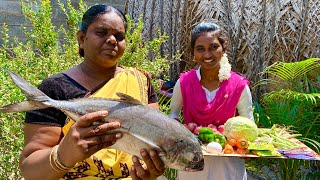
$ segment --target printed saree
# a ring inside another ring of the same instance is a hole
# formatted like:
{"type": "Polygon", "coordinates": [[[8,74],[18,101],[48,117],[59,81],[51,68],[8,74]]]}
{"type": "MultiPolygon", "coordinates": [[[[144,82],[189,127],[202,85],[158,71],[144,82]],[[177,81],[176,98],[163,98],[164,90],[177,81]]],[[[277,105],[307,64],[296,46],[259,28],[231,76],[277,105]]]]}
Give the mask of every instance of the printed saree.
{"type": "MultiPolygon", "coordinates": [[[[62,179],[94,180],[103,179],[114,180],[118,179],[127,180],[131,179],[129,172],[131,168],[132,164],[131,155],[125,153],[121,151],[114,149],[107,149],[107,148],[99,151],[94,154],[89,158],[83,161],[76,164],[62,179]]],[[[119,97],[114,93],[119,92],[127,94],[137,99],[146,104],[148,104],[148,92],[147,77],[141,72],[133,68],[130,68],[118,73],[115,77],[108,81],[105,85],[92,95],[90,97],[114,98],[119,99],[119,97]]],[[[63,128],[63,133],[66,134],[71,126],[75,122],[71,119],[63,128]]]]}

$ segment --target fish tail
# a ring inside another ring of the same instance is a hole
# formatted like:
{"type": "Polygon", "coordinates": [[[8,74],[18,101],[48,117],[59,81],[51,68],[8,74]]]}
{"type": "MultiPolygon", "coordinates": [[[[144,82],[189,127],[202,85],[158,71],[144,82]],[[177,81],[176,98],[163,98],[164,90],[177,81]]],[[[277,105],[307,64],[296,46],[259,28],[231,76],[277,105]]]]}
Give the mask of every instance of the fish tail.
{"type": "Polygon", "coordinates": [[[32,85],[24,79],[18,75],[14,73],[9,70],[4,68],[7,72],[15,84],[18,86],[29,101],[37,101],[42,102],[50,100],[50,98],[36,87],[32,85]]]}
{"type": "Polygon", "coordinates": [[[50,107],[40,102],[34,101],[23,101],[25,102],[16,103],[8,105],[1,107],[0,108],[0,112],[20,112],[34,110],[42,109],[50,107]]]}

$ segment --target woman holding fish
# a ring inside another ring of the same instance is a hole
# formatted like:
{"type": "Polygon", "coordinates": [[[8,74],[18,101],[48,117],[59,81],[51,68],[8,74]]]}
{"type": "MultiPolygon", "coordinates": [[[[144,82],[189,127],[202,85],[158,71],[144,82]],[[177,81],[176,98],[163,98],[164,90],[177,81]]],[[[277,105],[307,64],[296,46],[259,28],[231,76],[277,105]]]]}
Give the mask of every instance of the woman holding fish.
{"type": "MultiPolygon", "coordinates": [[[[179,115],[182,107],[183,107],[184,124],[195,123],[199,126],[215,125],[217,127],[224,124],[230,118],[238,114],[253,120],[252,105],[252,99],[249,87],[249,83],[247,79],[231,71],[231,66],[228,61],[226,53],[227,47],[227,39],[224,31],[215,23],[209,21],[200,23],[192,30],[191,39],[191,43],[192,53],[194,57],[194,61],[199,65],[198,69],[191,70],[185,73],[182,73],[174,88],[171,103],[171,112],[170,117],[174,118],[179,120],[179,115]]],[[[221,157],[205,156],[205,167],[203,171],[193,173],[179,172],[179,179],[188,180],[198,179],[205,180],[219,179],[220,180],[238,180],[247,179],[246,171],[245,167],[244,160],[236,157],[221,157]]]]}
{"type": "MultiPolygon", "coordinates": [[[[163,162],[154,150],[141,149],[141,156],[144,162],[140,162],[136,156],[131,156],[119,150],[106,148],[116,143],[118,139],[122,138],[123,134],[111,130],[117,130],[122,125],[118,122],[91,124],[109,115],[107,111],[93,112],[80,117],[77,122],[67,118],[63,112],[54,108],[27,111],[25,123],[25,145],[21,154],[20,163],[21,172],[26,179],[84,179],[154,179],[163,174],[165,168],[163,162]]],[[[79,54],[84,58],[83,62],[64,72],[52,76],[44,80],[38,88],[53,99],[62,100],[80,98],[85,96],[111,98],[119,98],[114,92],[121,92],[129,95],[140,101],[158,109],[156,94],[146,73],[132,68],[126,70],[116,64],[123,54],[126,47],[125,38],[127,23],[124,15],[116,8],[105,5],[95,5],[86,11],[83,16],[81,26],[78,34],[79,54]]]]}

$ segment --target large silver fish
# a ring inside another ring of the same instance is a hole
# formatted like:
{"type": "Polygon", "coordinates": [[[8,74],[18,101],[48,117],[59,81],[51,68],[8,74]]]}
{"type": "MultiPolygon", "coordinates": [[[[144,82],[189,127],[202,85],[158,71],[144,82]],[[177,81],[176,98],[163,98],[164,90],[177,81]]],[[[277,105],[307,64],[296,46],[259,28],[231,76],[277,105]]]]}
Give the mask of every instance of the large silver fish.
{"type": "Polygon", "coordinates": [[[195,135],[178,122],[170,118],[160,111],[143,104],[139,101],[125,94],[120,93],[116,94],[122,99],[120,100],[100,98],[83,98],[63,101],[51,99],[41,91],[13,72],[6,70],[15,84],[20,88],[29,101],[21,102],[1,107],[0,112],[16,112],[34,110],[52,107],[59,109],[72,119],[76,121],[83,115],[87,113],[102,110],[106,110],[109,112],[107,117],[101,120],[104,122],[119,121],[122,127],[116,130],[123,133],[123,138],[119,139],[111,148],[117,149],[139,157],[141,158],[140,153],[140,148],[155,149],[159,152],[161,158],[167,167],[185,171],[199,171],[203,169],[204,165],[204,160],[200,144],[195,135]]]}

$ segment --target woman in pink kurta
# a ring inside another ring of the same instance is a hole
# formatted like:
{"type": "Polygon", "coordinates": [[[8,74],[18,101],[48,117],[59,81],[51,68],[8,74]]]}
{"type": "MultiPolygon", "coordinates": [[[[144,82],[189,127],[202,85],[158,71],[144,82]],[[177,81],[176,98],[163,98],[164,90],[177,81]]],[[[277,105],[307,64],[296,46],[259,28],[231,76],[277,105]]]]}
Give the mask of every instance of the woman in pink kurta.
{"type": "Polygon", "coordinates": [[[246,79],[231,71],[231,77],[227,80],[222,81],[220,85],[219,89],[216,93],[215,97],[212,101],[208,102],[206,96],[205,91],[202,86],[196,74],[196,70],[192,70],[181,74],[180,79],[180,84],[183,102],[183,106],[184,110],[183,112],[184,122],[186,124],[193,122],[197,123],[198,125],[207,126],[210,124],[215,124],[216,126],[223,125],[227,120],[235,115],[236,111],[236,107],[239,100],[242,92],[249,83],[246,79]]]}
{"type": "MultiPolygon", "coordinates": [[[[222,125],[230,118],[239,115],[247,117],[253,121],[252,104],[252,99],[249,87],[249,81],[245,78],[232,71],[226,55],[227,43],[227,39],[224,35],[224,31],[216,24],[211,22],[202,22],[195,27],[192,32],[191,42],[192,52],[194,59],[200,67],[181,74],[174,88],[173,95],[171,102],[171,111],[170,116],[178,120],[181,109],[183,109],[183,118],[185,124],[193,122],[200,126],[205,126],[212,124],[217,126],[222,125]]],[[[247,179],[244,160],[236,157],[221,157],[205,156],[205,169],[200,172],[179,172],[177,177],[181,180],[197,179],[206,180],[218,179],[221,180],[240,180],[247,179]]]]}

